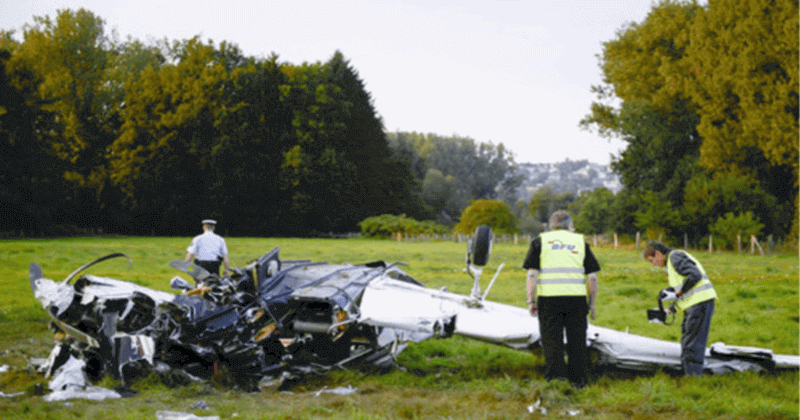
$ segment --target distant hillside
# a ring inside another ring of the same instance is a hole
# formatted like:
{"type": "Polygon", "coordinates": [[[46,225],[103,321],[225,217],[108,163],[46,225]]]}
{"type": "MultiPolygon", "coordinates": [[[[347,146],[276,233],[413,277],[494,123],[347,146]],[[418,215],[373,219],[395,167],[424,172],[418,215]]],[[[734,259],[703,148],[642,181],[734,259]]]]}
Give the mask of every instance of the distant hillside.
{"type": "Polygon", "coordinates": [[[524,180],[518,191],[519,199],[528,202],[538,189],[548,186],[554,193],[559,194],[567,191],[578,193],[584,190],[592,190],[598,187],[604,187],[616,193],[623,188],[618,176],[611,172],[610,166],[592,163],[587,160],[572,161],[568,160],[560,163],[545,163],[541,164],[527,163],[518,164],[520,170],[524,176],[524,180]]]}

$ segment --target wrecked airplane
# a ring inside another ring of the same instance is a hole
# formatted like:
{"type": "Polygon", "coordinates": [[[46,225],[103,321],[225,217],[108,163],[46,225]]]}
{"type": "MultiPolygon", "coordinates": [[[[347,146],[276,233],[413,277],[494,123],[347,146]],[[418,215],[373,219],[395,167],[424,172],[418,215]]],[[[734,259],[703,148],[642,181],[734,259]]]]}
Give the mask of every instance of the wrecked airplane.
{"type": "MultiPolygon", "coordinates": [[[[171,261],[170,266],[191,276],[197,284],[193,286],[177,275],[170,284],[182,293],[168,293],[109,278],[80,273],[93,265],[125,254],[111,254],[84,265],[59,282],[45,278],[39,264],[31,263],[29,277],[32,291],[47,312],[58,343],[40,369],[48,377],[75,359],[82,362],[79,366],[92,381],[109,374],[123,382],[153,372],[177,372],[178,381],[210,379],[218,370],[225,369],[241,389],[256,390],[266,381],[280,385],[308,374],[324,374],[332,369],[356,364],[367,368],[384,369],[393,366],[396,357],[408,344],[436,337],[462,336],[526,351],[540,347],[539,322],[523,308],[485,300],[502,267],[502,263],[482,294],[479,281],[491,250],[491,230],[483,226],[467,249],[466,266],[474,282],[471,294],[465,296],[425,287],[395,264],[379,261],[357,265],[280,259],[277,247],[245,267],[233,269],[231,276],[219,277],[188,261],[171,261]]],[[[664,370],[681,373],[680,344],[588,325],[587,342],[594,365],[641,372],[664,370]]],[[[750,370],[798,369],[800,356],[775,355],[768,349],[729,346],[718,342],[706,350],[705,371],[711,374],[750,370]]]]}

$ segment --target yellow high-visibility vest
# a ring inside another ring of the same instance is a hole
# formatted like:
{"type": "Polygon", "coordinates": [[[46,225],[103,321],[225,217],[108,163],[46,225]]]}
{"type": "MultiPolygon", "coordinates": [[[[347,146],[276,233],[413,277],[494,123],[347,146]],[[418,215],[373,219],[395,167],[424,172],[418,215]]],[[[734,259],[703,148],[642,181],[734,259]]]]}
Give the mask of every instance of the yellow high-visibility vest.
{"type": "MultiPolygon", "coordinates": [[[[682,311],[698,303],[711,299],[715,299],[717,295],[714,288],[701,264],[691,255],[685,251],[681,251],[697,266],[701,274],[701,280],[679,298],[676,303],[676,307],[682,311]]],[[[669,256],[673,251],[666,255],[668,280],[670,286],[679,291],[687,276],[680,275],[673,266],[670,260],[669,256]]]]}
{"type": "Polygon", "coordinates": [[[585,273],[583,262],[585,254],[585,244],[582,235],[563,230],[558,230],[540,234],[542,245],[540,259],[540,271],[537,282],[537,296],[584,296],[588,295],[587,291],[585,273]]]}

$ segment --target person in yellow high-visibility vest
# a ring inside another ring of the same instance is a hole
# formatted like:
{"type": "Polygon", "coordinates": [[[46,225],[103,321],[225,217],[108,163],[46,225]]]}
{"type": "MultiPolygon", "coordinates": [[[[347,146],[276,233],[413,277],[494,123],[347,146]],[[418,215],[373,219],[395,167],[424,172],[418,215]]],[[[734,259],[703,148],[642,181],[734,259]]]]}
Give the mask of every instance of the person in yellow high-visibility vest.
{"type": "Polygon", "coordinates": [[[532,316],[538,317],[541,337],[541,343],[545,360],[545,378],[549,380],[556,379],[568,379],[573,386],[582,387],[588,384],[589,370],[586,346],[587,314],[594,320],[597,288],[597,273],[601,269],[588,244],[584,242],[583,236],[573,232],[572,219],[567,211],[556,211],[550,218],[550,231],[543,233],[532,241],[523,265],[527,272],[526,284],[529,310],[532,316]],[[565,330],[568,364],[564,360],[564,338],[565,330]]]}
{"type": "Polygon", "coordinates": [[[699,377],[702,373],[712,316],[714,311],[714,302],[717,296],[716,292],[700,262],[687,252],[670,247],[658,241],[650,241],[643,252],[643,257],[653,265],[659,267],[666,267],[669,286],[660,292],[659,299],[663,301],[674,301],[674,307],[684,312],[684,317],[681,328],[681,361],[685,376],[695,375],[699,377]]]}

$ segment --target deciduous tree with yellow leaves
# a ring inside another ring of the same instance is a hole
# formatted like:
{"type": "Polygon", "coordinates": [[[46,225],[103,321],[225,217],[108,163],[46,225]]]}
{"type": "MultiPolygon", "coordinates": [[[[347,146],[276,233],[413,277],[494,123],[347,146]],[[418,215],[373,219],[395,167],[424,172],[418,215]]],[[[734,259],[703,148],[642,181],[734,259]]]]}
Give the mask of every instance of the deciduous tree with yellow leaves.
{"type": "MultiPolygon", "coordinates": [[[[656,4],[643,22],[630,24],[618,32],[617,38],[605,43],[601,60],[604,85],[593,88],[599,99],[582,122],[583,127],[597,129],[601,134],[619,136],[630,144],[611,165],[622,176],[623,184],[637,194],[656,193],[655,200],[644,200],[654,205],[669,205],[676,210],[684,204],[686,183],[696,177],[715,178],[751,176],[756,186],[777,199],[777,223],[766,223],[775,228],[771,233],[796,235],[798,171],[798,2],[793,0],[710,0],[706,6],[693,1],[663,0],[656,4]]],[[[696,234],[708,233],[708,226],[687,226],[696,234]]],[[[663,228],[684,228],[676,225],[663,228]]]]}

